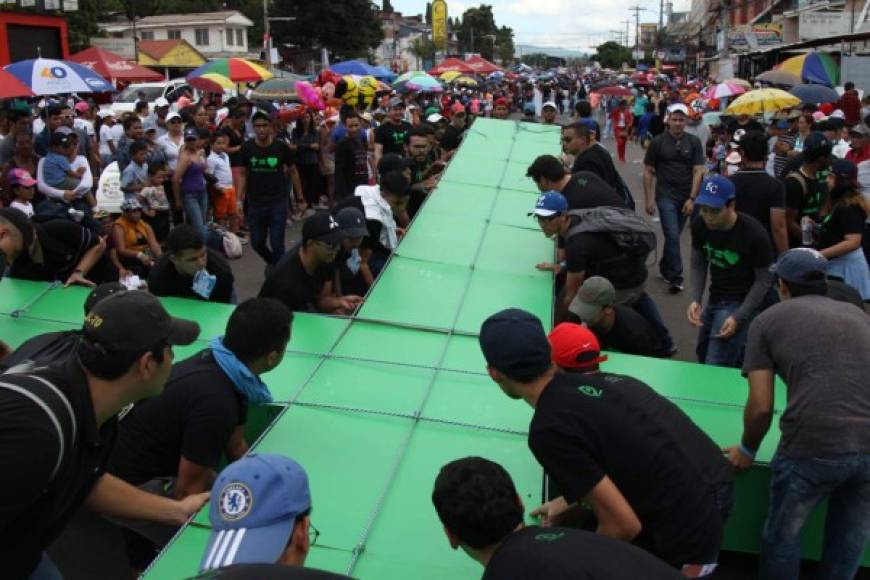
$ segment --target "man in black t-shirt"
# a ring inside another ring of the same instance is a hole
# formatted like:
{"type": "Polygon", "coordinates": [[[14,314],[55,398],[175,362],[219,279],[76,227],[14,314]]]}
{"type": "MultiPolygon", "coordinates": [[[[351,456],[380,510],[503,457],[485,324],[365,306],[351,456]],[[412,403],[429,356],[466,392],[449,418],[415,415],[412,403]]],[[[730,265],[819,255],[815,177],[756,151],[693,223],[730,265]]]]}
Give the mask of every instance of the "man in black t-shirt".
{"type": "Polygon", "coordinates": [[[589,171],[580,171],[573,174],[567,172],[559,159],[551,155],[540,155],[527,169],[526,176],[532,179],[541,193],[549,191],[556,191],[562,194],[567,200],[569,209],[579,209],[603,206],[625,207],[624,201],[618,192],[604,181],[599,175],[589,171]]]}
{"type": "Polygon", "coordinates": [[[274,139],[272,122],[266,113],[259,111],[253,115],[253,123],[255,138],[244,143],[241,150],[241,158],[245,162],[240,181],[240,199],[245,199],[247,204],[246,221],[250,230],[250,242],[255,251],[269,264],[276,264],[285,251],[285,236],[290,188],[289,174],[295,170],[292,152],[283,141],[274,139]]]}
{"type": "Polygon", "coordinates": [[[446,128],[440,142],[443,151],[449,154],[458,149],[466,130],[466,121],[467,117],[465,107],[460,103],[456,103],[451,108],[451,116],[449,125],[446,128]]]}
{"type": "Polygon", "coordinates": [[[356,187],[360,185],[367,185],[369,178],[368,151],[366,146],[360,139],[361,120],[356,111],[351,110],[346,112],[344,122],[347,134],[335,145],[335,194],[337,201],[352,196],[356,187]]]}
{"type": "Polygon", "coordinates": [[[537,578],[552,580],[571,580],[583,578],[615,580],[676,580],[682,577],[679,573],[657,558],[629,544],[585,531],[567,528],[526,527],[523,522],[524,507],[510,476],[499,464],[480,457],[465,457],[443,465],[436,479],[432,499],[452,549],[460,548],[485,567],[483,580],[505,580],[537,578]]]}
{"type": "Polygon", "coordinates": [[[728,132],[733,137],[737,132],[742,130],[744,134],[752,131],[763,132],[764,130],[763,126],[756,120],[747,114],[740,114],[728,124],[728,132]]]}
{"type": "Polygon", "coordinates": [[[788,238],[785,214],[785,188],[782,182],[770,176],[765,170],[768,151],[767,139],[763,133],[754,131],[745,134],[740,141],[740,154],[742,161],[742,169],[730,177],[735,187],[735,207],[737,211],[751,216],[761,223],[770,236],[773,245],[778,255],[788,249],[788,238]]]}
{"type": "MultiPolygon", "coordinates": [[[[208,348],[173,366],[163,392],[134,406],[121,422],[118,440],[109,465],[110,473],[150,493],[168,497],[180,497],[210,490],[220,462],[224,456],[232,463],[248,451],[245,430],[248,406],[271,403],[273,395],[259,377],[277,367],[282,361],[291,333],[292,314],[286,306],[273,299],[254,298],[241,303],[229,318],[224,336],[211,341],[208,348]]],[[[128,520],[118,522],[159,546],[164,545],[178,529],[174,526],[157,525],[128,520]]]]}
{"type": "Polygon", "coordinates": [[[408,141],[406,146],[411,176],[411,192],[407,210],[409,219],[413,219],[430,193],[437,185],[443,173],[445,166],[444,162],[432,158],[430,154],[432,147],[428,136],[433,130],[427,125],[420,125],[409,132],[408,141]]]}
{"type": "Polygon", "coordinates": [[[759,311],[772,284],[772,275],[768,268],[775,258],[769,235],[753,217],[736,211],[734,198],[735,192],[734,184],[726,177],[714,174],[703,182],[697,201],[701,213],[691,223],[692,243],[691,271],[693,300],[686,311],[689,322],[699,328],[697,354],[699,362],[713,365],[739,367],[743,359],[743,351],[750,321],[759,311]],[[702,300],[707,280],[708,268],[710,273],[710,287],[708,303],[702,312],[702,300]]]}
{"type": "Polygon", "coordinates": [[[232,270],[225,258],[216,251],[207,247],[200,230],[188,224],[180,224],[171,230],[166,241],[166,251],[151,268],[148,279],[148,290],[156,296],[171,296],[232,304],[235,300],[234,279],[232,270]]]}
{"type": "Polygon", "coordinates": [[[401,97],[390,98],[388,118],[375,131],[375,146],[374,165],[377,167],[381,158],[386,154],[391,153],[403,155],[408,134],[413,127],[404,119],[405,105],[401,97]]]}
{"type": "Polygon", "coordinates": [[[824,179],[818,179],[816,174],[828,168],[833,144],[819,131],[810,133],[805,140],[802,153],[803,163],[798,169],[787,174],[785,178],[786,196],[786,220],[790,247],[802,247],[801,221],[802,217],[808,217],[818,224],[820,220],[820,213],[827,196],[827,187],[824,179]]]}
{"type": "Polygon", "coordinates": [[[72,221],[61,219],[54,219],[33,225],[34,237],[28,251],[22,251],[11,265],[9,277],[38,281],[64,281],[65,285],[76,284],[91,286],[105,279],[106,274],[102,267],[91,272],[100,260],[106,247],[105,243],[96,233],[72,221]]]}
{"type": "Polygon", "coordinates": [[[622,182],[608,151],[596,143],[594,135],[585,123],[577,122],[562,128],[562,147],[564,152],[575,157],[571,170],[571,174],[583,171],[594,173],[616,191],[620,191],[622,187],[622,182]]]}
{"type": "Polygon", "coordinates": [[[362,301],[362,297],[355,295],[336,296],[333,287],[333,280],[335,269],[334,261],[344,236],[339,225],[329,213],[318,213],[308,218],[304,223],[302,229],[302,242],[282,259],[268,275],[260,291],[259,296],[277,298],[293,311],[352,314],[362,301]]]}
{"type": "Polygon", "coordinates": [[[13,208],[0,208],[0,281],[5,273],[7,266],[14,263],[20,255],[27,253],[33,242],[34,234],[33,226],[29,218],[20,210],[13,208]]]}
{"type": "Polygon", "coordinates": [[[593,330],[603,349],[637,355],[664,358],[673,356],[673,352],[669,351],[664,342],[657,334],[651,323],[634,309],[617,303],[616,291],[611,283],[604,277],[594,276],[585,280],[576,297],[569,307],[570,312],[575,315],[593,330]]]}
{"type": "MultiPolygon", "coordinates": [[[[478,340],[491,378],[509,398],[525,400],[534,410],[528,437],[530,450],[564,495],[533,510],[545,526],[559,526],[581,501],[590,506],[598,521],[597,533],[636,543],[689,575],[709,574],[715,566],[733,496],[732,472],[719,447],[676,406],[647,385],[630,377],[598,371],[598,364],[590,364],[577,373],[560,373],[552,363],[552,352],[540,320],[530,313],[510,308],[490,316],[481,326],[478,340]]],[[[587,346],[579,345],[576,361],[584,355],[587,346]]]]}

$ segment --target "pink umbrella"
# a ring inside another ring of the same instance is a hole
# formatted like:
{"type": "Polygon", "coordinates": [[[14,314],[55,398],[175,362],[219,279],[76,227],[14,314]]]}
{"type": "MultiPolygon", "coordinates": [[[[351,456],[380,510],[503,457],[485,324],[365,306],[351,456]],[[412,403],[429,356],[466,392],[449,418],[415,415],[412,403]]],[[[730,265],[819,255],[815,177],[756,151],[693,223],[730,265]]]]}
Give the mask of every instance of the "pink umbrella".
{"type": "Polygon", "coordinates": [[[724,82],[712,86],[706,89],[701,95],[706,99],[718,99],[740,95],[746,92],[746,88],[740,85],[728,82],[724,82]]]}

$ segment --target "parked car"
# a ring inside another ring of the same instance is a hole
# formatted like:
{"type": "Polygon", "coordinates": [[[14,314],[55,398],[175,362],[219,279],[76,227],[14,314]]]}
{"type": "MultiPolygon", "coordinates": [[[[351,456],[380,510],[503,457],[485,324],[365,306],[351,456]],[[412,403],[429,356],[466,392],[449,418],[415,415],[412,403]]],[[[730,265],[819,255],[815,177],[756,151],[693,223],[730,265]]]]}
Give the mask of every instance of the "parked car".
{"type": "Polygon", "coordinates": [[[195,92],[187,83],[184,77],[167,81],[139,83],[130,84],[116,96],[112,103],[100,108],[109,108],[117,115],[133,111],[136,101],[143,100],[148,102],[153,111],[153,102],[162,96],[172,103],[178,99],[185,89],[195,92]]]}

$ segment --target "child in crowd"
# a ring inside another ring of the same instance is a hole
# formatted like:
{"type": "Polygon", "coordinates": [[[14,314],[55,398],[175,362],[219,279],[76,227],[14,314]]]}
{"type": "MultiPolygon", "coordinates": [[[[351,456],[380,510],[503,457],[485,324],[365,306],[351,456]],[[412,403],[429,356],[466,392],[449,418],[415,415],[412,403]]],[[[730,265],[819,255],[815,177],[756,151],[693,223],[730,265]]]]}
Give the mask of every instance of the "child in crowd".
{"type": "Polygon", "coordinates": [[[143,218],[152,228],[157,241],[162,244],[168,235],[170,228],[170,205],[163,186],[169,176],[165,165],[148,164],[148,183],[139,192],[138,196],[142,205],[143,218]]]}
{"type": "Polygon", "coordinates": [[[224,133],[220,132],[213,135],[211,151],[207,159],[207,171],[214,179],[214,193],[213,197],[214,217],[218,224],[228,228],[233,234],[239,231],[239,221],[236,194],[233,184],[229,155],[225,152],[229,145],[229,136],[224,133]]]}
{"type": "Polygon", "coordinates": [[[142,140],[134,141],[130,146],[130,163],[124,168],[121,178],[121,188],[126,196],[131,196],[140,192],[149,182],[148,165],[146,161],[148,153],[148,145],[142,140]]]}
{"type": "Polygon", "coordinates": [[[43,162],[42,177],[48,185],[54,188],[67,191],[74,191],[78,186],[85,171],[85,167],[72,171],[69,157],[71,153],[70,148],[73,140],[69,129],[61,128],[52,134],[50,144],[50,149],[43,162]]]}
{"type": "Polygon", "coordinates": [[[34,187],[37,182],[25,169],[16,168],[9,171],[7,175],[7,182],[10,188],[12,196],[10,207],[20,210],[29,218],[33,218],[34,212],[32,201],[34,194],[34,187]]]}

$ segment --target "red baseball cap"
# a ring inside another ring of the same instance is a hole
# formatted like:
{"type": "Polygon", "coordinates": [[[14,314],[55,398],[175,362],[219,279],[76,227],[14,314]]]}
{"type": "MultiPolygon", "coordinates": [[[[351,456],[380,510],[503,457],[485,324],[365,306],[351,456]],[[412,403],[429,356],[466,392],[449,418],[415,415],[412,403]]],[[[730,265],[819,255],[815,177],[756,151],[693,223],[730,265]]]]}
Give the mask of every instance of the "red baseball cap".
{"type": "Polygon", "coordinates": [[[508,107],[508,102],[506,98],[502,97],[499,98],[495,100],[495,106],[501,106],[508,107]]]}
{"type": "Polygon", "coordinates": [[[548,336],[548,340],[551,346],[551,357],[553,362],[560,367],[568,369],[582,369],[596,365],[607,360],[607,356],[600,353],[600,344],[594,333],[585,326],[573,323],[563,322],[555,327],[548,336]]]}

